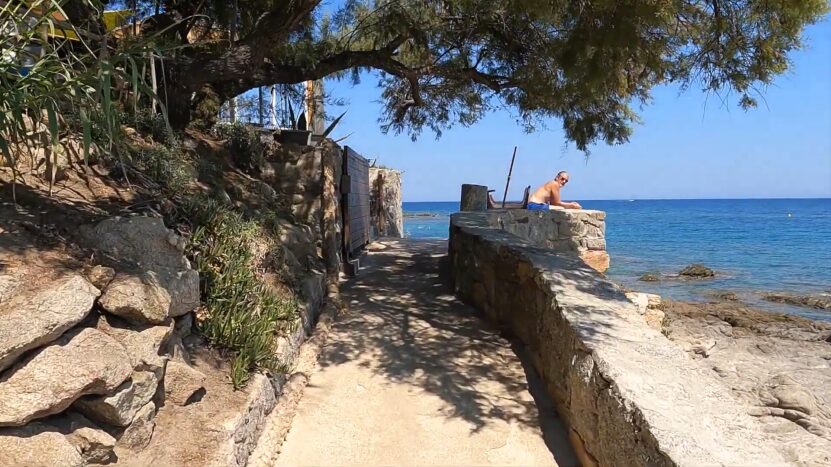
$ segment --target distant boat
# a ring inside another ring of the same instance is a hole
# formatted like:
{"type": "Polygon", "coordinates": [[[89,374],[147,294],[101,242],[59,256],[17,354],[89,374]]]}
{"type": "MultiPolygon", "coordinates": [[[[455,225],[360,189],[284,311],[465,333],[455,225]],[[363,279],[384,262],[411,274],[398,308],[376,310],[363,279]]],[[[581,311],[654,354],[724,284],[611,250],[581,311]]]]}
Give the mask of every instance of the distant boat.
{"type": "Polygon", "coordinates": [[[634,202],[636,200],[633,199],[631,199],[627,201],[631,202],[634,202]]]}

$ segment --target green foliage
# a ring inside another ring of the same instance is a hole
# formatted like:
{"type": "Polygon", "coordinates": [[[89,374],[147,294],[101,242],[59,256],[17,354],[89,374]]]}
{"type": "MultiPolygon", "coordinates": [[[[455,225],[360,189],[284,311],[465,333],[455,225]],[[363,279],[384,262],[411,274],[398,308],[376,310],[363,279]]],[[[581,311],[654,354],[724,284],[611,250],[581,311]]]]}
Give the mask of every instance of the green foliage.
{"type": "Polygon", "coordinates": [[[189,243],[188,252],[200,274],[202,298],[207,310],[204,316],[198,320],[199,329],[213,345],[229,350],[233,353],[231,378],[235,387],[241,387],[248,379],[251,371],[258,369],[280,371],[280,365],[275,356],[275,338],[279,332],[291,328],[295,322],[297,306],[293,299],[276,296],[257,276],[252,263],[252,251],[250,244],[256,236],[263,236],[262,227],[256,222],[244,219],[242,215],[207,197],[198,197],[190,200],[185,206],[186,216],[197,226],[189,243]]]}
{"type": "Polygon", "coordinates": [[[258,130],[249,126],[238,123],[233,124],[224,124],[215,126],[213,131],[217,137],[229,140],[231,153],[235,164],[242,169],[250,171],[258,170],[264,160],[264,150],[258,130]]]}
{"type": "Polygon", "coordinates": [[[144,146],[132,147],[130,151],[130,162],[137,170],[160,185],[164,194],[168,196],[175,196],[181,194],[195,175],[194,164],[176,145],[172,147],[161,144],[155,144],[151,146],[144,146]]]}
{"type": "Polygon", "coordinates": [[[155,142],[163,144],[172,147],[177,147],[180,143],[178,137],[172,129],[169,124],[166,117],[162,114],[153,112],[148,109],[141,109],[136,112],[133,120],[137,130],[143,133],[151,135],[155,142]]]}
{"type": "MultiPolygon", "coordinates": [[[[5,2],[0,5],[0,112],[0,150],[6,165],[16,172],[20,156],[35,154],[37,149],[45,148],[53,170],[50,185],[54,182],[59,140],[64,133],[80,127],[83,135],[84,157],[88,160],[90,144],[97,138],[105,150],[112,151],[119,134],[118,122],[120,107],[117,98],[119,91],[129,89],[135,101],[141,96],[155,98],[141,78],[137,58],[148,52],[140,45],[133,43],[101,48],[102,39],[77,26],[60,26],[72,30],[79,40],[73,41],[59,37],[48,37],[47,32],[59,27],[51,14],[64,11],[59,0],[35,0],[31,2],[5,2]]],[[[100,6],[96,0],[73,0],[74,11],[88,9],[93,11],[100,6]]]]}

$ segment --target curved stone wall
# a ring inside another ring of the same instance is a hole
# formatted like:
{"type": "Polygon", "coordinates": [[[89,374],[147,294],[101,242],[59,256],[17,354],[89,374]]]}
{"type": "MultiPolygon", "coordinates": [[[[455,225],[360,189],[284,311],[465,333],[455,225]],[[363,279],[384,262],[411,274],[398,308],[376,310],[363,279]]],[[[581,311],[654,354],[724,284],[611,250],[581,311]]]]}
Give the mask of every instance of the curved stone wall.
{"type": "Polygon", "coordinates": [[[602,465],[778,465],[786,463],[757,424],[711,373],[699,365],[657,331],[650,328],[621,290],[573,255],[558,253],[512,234],[493,222],[494,213],[471,212],[452,215],[450,231],[450,261],[456,293],[523,341],[561,416],[571,429],[572,437],[589,455],[590,460],[602,465]]]}

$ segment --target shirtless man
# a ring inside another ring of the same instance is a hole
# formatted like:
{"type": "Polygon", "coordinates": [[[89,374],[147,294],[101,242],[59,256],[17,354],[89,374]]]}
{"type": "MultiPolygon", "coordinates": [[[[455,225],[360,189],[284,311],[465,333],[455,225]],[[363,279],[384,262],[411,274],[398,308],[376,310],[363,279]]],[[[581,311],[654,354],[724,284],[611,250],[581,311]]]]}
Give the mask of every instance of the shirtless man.
{"type": "Polygon", "coordinates": [[[554,180],[549,181],[539,188],[530,196],[527,209],[531,210],[568,209],[581,209],[580,203],[572,202],[565,202],[561,200],[560,191],[569,181],[569,174],[564,171],[560,171],[556,176],[554,180]]]}

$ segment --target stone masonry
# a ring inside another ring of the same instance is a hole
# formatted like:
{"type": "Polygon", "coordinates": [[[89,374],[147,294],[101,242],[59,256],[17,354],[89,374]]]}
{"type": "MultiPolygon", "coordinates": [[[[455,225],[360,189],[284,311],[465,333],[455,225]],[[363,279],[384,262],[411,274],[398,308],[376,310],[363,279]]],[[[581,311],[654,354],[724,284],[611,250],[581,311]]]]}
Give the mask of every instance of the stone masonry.
{"type": "MultiPolygon", "coordinates": [[[[550,250],[497,227],[500,213],[461,213],[451,216],[450,266],[456,294],[524,342],[533,364],[571,432],[572,441],[588,455],[590,461],[602,465],[781,465],[786,463],[762,428],[714,377],[658,331],[651,327],[619,288],[572,255],[550,250]]],[[[528,222],[545,222],[542,216],[521,215],[528,222]]]]}

